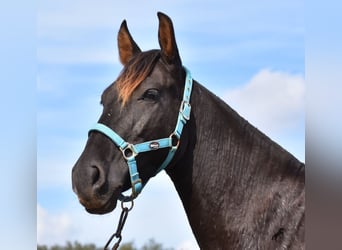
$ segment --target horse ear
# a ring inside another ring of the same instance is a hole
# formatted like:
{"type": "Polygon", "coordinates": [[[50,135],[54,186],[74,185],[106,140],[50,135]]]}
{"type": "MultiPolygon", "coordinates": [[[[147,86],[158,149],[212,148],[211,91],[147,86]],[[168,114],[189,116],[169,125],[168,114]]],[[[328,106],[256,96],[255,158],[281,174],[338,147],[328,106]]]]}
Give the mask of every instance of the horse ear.
{"type": "Polygon", "coordinates": [[[140,48],[138,46],[133,39],[128,29],[127,25],[126,20],[124,20],[121,25],[118,34],[118,44],[119,56],[120,60],[123,65],[126,65],[129,60],[135,55],[141,52],[140,48]]]}
{"type": "Polygon", "coordinates": [[[172,63],[177,63],[181,64],[181,61],[178,50],[175,37],[173,25],[171,19],[166,15],[160,12],[157,13],[159,20],[159,26],[158,37],[161,50],[163,58],[166,59],[166,62],[171,64],[172,63]]]}

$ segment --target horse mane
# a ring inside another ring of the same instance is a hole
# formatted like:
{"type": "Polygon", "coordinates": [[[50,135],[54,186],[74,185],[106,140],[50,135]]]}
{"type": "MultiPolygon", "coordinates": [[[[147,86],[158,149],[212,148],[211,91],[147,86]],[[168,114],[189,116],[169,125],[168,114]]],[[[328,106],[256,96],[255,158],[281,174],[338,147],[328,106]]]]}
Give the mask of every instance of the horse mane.
{"type": "Polygon", "coordinates": [[[116,81],[115,85],[118,91],[119,100],[122,102],[122,106],[124,106],[128,99],[129,99],[133,92],[141,83],[151,72],[160,56],[159,50],[151,50],[149,51],[143,52],[131,58],[125,66],[119,75],[116,81]]]}

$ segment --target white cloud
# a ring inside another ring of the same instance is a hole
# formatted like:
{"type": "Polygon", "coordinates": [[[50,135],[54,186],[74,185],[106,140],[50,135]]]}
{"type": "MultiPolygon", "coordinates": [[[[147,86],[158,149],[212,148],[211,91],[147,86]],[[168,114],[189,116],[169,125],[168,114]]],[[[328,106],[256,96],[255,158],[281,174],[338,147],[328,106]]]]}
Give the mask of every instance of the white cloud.
{"type": "MultiPolygon", "coordinates": [[[[48,245],[50,246],[56,244],[62,245],[69,241],[71,242],[76,241],[80,242],[84,244],[89,243],[94,243],[99,246],[105,242],[112,232],[115,226],[112,219],[108,220],[108,215],[100,216],[96,216],[86,213],[75,197],[75,200],[61,211],[53,211],[48,208],[44,208],[39,204],[37,204],[37,243],[43,245],[48,245]]],[[[120,217],[118,213],[115,217],[116,218],[120,217]]]]}
{"type": "Polygon", "coordinates": [[[251,123],[267,134],[272,134],[279,133],[296,128],[300,122],[304,120],[305,100],[305,86],[303,76],[290,74],[285,72],[275,71],[264,69],[259,72],[247,83],[234,89],[229,90],[222,98],[241,115],[251,123]]]}
{"type": "Polygon", "coordinates": [[[64,243],[67,236],[71,233],[72,229],[71,219],[68,214],[64,213],[56,214],[51,214],[37,203],[37,242],[40,244],[52,244],[62,242],[64,243]]]}
{"type": "Polygon", "coordinates": [[[194,240],[188,240],[183,242],[175,249],[180,250],[198,250],[200,249],[197,244],[194,240]]]}
{"type": "MultiPolygon", "coordinates": [[[[198,249],[196,241],[193,235],[180,200],[176,191],[169,177],[163,172],[151,179],[144,189],[139,199],[135,200],[134,208],[129,214],[123,232],[123,242],[134,241],[135,245],[140,246],[144,245],[151,237],[166,247],[173,247],[178,250],[193,250],[198,249]],[[169,237],[171,233],[174,237],[169,237]]],[[[100,247],[104,245],[115,229],[121,212],[119,205],[112,213],[100,216],[88,214],[75,198],[57,210],[53,210],[50,208],[43,208],[39,203],[37,206],[37,224],[38,228],[37,237],[39,244],[53,245],[54,244],[65,244],[66,241],[77,241],[83,243],[93,243],[100,247]]]]}

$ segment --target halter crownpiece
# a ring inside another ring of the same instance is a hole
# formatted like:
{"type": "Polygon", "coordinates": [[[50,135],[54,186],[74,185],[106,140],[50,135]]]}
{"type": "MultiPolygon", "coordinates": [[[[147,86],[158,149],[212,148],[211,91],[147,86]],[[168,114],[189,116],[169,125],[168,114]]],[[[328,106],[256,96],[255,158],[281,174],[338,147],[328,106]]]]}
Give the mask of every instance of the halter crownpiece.
{"type": "Polygon", "coordinates": [[[157,174],[162,170],[166,168],[173,158],[178,148],[183,128],[190,117],[191,110],[190,99],[192,88],[192,84],[193,82],[190,71],[184,67],[186,74],[185,85],[183,94],[183,98],[181,103],[176,126],[175,129],[168,138],[157,139],[137,144],[131,144],[127,142],[114,131],[106,125],[99,123],[95,124],[89,131],[98,131],[110,138],[113,142],[120,150],[127,163],[130,175],[130,179],[132,188],[132,192],[130,196],[120,195],[118,199],[124,202],[132,201],[139,195],[143,188],[142,182],[140,178],[135,157],[140,153],[152,151],[164,148],[170,148],[169,152],[164,161],[158,169],[156,173],[157,174]]]}

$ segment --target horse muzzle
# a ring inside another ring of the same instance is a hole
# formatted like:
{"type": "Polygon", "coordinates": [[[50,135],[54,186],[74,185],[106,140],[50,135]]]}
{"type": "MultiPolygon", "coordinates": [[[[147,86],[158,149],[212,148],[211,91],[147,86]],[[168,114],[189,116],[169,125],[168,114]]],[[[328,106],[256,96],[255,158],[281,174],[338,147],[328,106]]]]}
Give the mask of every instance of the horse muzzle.
{"type": "Polygon", "coordinates": [[[81,166],[77,162],[73,169],[72,174],[72,186],[73,190],[77,196],[79,201],[85,208],[87,212],[94,214],[103,214],[108,213],[115,209],[117,202],[118,198],[122,191],[122,185],[118,181],[113,187],[113,183],[108,181],[106,175],[101,168],[97,167],[93,165],[89,167],[81,166]]]}

